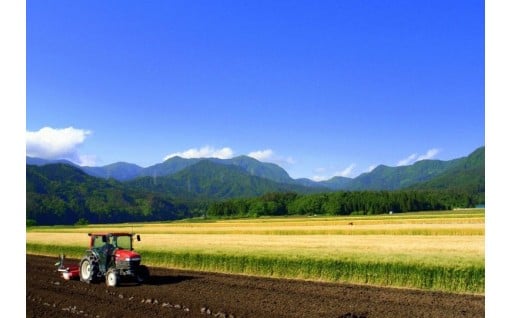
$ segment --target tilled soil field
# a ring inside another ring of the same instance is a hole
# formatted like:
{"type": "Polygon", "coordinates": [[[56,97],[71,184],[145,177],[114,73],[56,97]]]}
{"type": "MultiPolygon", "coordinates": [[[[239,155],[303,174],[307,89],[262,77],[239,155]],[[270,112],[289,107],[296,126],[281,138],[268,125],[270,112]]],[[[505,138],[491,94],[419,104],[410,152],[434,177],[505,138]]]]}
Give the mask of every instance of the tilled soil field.
{"type": "MultiPolygon", "coordinates": [[[[485,296],[459,295],[411,290],[289,280],[207,273],[150,267],[151,278],[147,283],[140,285],[126,281],[116,288],[109,288],[103,283],[87,284],[77,280],[67,281],[60,276],[55,265],[57,258],[27,255],[26,260],[26,317],[83,317],[106,318],[121,317],[125,318],[178,317],[318,317],[380,317],[485,317],[485,296]]],[[[78,262],[78,260],[66,260],[66,263],[78,262]]]]}

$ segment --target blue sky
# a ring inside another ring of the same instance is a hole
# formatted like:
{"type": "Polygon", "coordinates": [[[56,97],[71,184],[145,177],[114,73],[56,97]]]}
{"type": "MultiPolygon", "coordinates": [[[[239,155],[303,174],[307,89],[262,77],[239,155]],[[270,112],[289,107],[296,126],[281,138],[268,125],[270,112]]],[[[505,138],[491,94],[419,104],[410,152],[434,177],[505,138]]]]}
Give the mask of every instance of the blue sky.
{"type": "Polygon", "coordinates": [[[250,155],[262,161],[278,163],[294,178],[305,177],[321,181],[337,175],[355,177],[380,164],[392,166],[411,164],[424,158],[447,160],[465,156],[485,143],[484,1],[121,1],[30,1],[26,1],[26,133],[27,155],[50,158],[66,158],[83,165],[104,165],[120,161],[134,163],[144,167],[158,163],[176,154],[186,157],[211,156],[226,158],[241,155],[250,155]]]}

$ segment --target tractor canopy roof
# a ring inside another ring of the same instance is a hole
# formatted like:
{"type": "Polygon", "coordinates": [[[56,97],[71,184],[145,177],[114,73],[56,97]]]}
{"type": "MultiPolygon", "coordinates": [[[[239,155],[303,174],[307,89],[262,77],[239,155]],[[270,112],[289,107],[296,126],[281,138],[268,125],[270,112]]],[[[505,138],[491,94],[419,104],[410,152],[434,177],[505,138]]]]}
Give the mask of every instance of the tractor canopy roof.
{"type": "Polygon", "coordinates": [[[95,233],[88,233],[89,236],[131,236],[136,235],[132,233],[122,232],[97,232],[95,233]]]}
{"type": "MultiPolygon", "coordinates": [[[[118,248],[132,250],[133,246],[132,245],[132,240],[135,234],[124,232],[97,232],[95,233],[88,233],[90,240],[90,248],[101,248],[104,246],[111,245],[115,248],[118,248]]],[[[137,241],[140,241],[140,236],[136,235],[137,241]]]]}

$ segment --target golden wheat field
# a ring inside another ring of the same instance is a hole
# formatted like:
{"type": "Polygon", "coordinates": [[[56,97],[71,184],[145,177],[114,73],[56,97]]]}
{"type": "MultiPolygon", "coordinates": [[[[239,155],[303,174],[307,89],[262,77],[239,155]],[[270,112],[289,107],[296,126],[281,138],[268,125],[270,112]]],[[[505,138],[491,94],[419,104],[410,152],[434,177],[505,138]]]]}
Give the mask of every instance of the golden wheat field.
{"type": "Polygon", "coordinates": [[[27,244],[39,244],[87,247],[87,233],[92,232],[121,231],[141,234],[142,242],[136,242],[136,249],[152,251],[192,252],[196,253],[299,257],[311,257],[325,259],[357,259],[363,261],[378,259],[382,261],[400,261],[427,264],[483,264],[485,253],[485,226],[483,210],[461,211],[410,213],[380,216],[354,217],[303,217],[205,221],[180,221],[165,223],[143,223],[106,225],[92,225],[80,227],[36,227],[26,232],[27,244]]]}
{"type": "Polygon", "coordinates": [[[140,252],[146,265],[173,268],[286,278],[447,291],[448,292],[483,294],[485,290],[485,210],[477,210],[401,213],[389,215],[346,217],[295,217],[221,220],[186,220],[156,223],[98,224],[83,226],[38,226],[26,228],[26,253],[54,256],[64,253],[69,257],[80,258],[87,248],[88,240],[87,232],[126,232],[140,234],[142,240],[134,243],[135,249],[140,252]]]}

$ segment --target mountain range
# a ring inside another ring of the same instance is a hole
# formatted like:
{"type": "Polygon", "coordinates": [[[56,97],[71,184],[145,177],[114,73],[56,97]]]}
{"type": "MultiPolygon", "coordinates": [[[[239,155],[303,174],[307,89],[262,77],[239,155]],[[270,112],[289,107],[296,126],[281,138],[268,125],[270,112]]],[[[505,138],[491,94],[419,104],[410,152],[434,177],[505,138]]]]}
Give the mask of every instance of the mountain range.
{"type": "MultiPolygon", "coordinates": [[[[236,214],[245,209],[255,211],[266,205],[266,209],[256,213],[286,213],[317,199],[316,194],[324,199],[326,193],[340,193],[344,191],[354,193],[366,191],[365,200],[374,200],[380,191],[406,191],[402,194],[394,193],[406,204],[401,204],[402,208],[408,210],[421,207],[430,208],[456,206],[470,207],[485,202],[485,147],[480,147],[466,157],[447,161],[435,160],[424,160],[408,166],[392,167],[382,165],[355,178],[335,177],[329,180],[318,182],[307,179],[293,179],[278,165],[266,163],[244,156],[224,160],[212,158],[196,159],[172,158],[162,163],[145,168],[129,163],[117,163],[101,167],[81,167],[65,160],[50,161],[38,158],[26,158],[27,223],[40,224],[72,224],[84,221],[96,223],[114,222],[170,220],[204,215],[205,211],[225,215],[235,213],[230,204],[222,205],[227,200],[240,200],[236,214]],[[421,205],[415,192],[419,189],[423,191],[421,205]],[[298,199],[299,205],[287,201],[298,199]],[[416,207],[407,204],[416,201],[416,207]],[[411,200],[402,200],[409,196],[411,200]],[[269,206],[269,201],[276,201],[269,206]]],[[[386,209],[383,201],[363,205],[379,210],[386,209]]],[[[361,209],[360,205],[349,205],[352,209],[361,209]]],[[[298,211],[308,211],[302,206],[298,211]]]]}
{"type": "Polygon", "coordinates": [[[206,158],[187,159],[179,157],[173,157],[163,162],[144,168],[131,163],[121,162],[99,167],[82,167],[65,160],[47,160],[38,158],[26,157],[26,164],[40,166],[57,163],[61,163],[73,166],[94,177],[105,179],[114,179],[135,188],[153,191],[180,194],[187,196],[192,194],[204,197],[223,198],[257,195],[270,191],[292,191],[303,193],[344,190],[348,191],[416,189],[443,189],[458,188],[470,189],[485,192],[485,147],[481,146],[467,156],[447,161],[437,160],[421,160],[411,165],[394,167],[379,165],[370,172],[364,173],[355,178],[337,177],[317,182],[306,178],[292,179],[285,170],[276,164],[262,162],[247,156],[241,156],[230,159],[206,158]]]}

